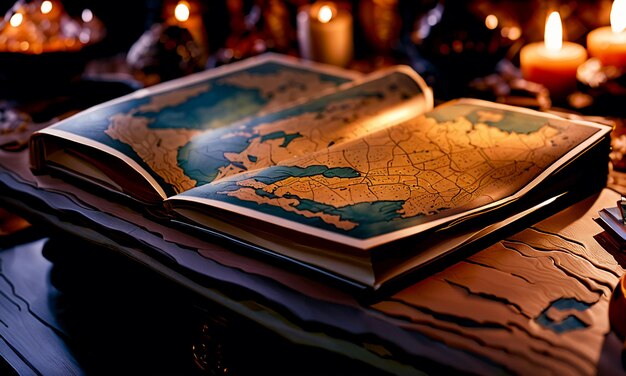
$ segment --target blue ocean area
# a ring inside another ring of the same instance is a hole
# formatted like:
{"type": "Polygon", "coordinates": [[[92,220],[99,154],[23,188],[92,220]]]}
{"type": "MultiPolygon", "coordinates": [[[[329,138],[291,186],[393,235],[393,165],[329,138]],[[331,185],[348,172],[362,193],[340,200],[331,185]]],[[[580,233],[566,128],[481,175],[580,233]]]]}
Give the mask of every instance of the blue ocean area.
{"type": "Polygon", "coordinates": [[[485,111],[502,114],[502,119],[496,122],[492,121],[483,121],[489,125],[498,128],[503,131],[525,134],[533,133],[537,131],[546,124],[546,119],[541,117],[530,114],[503,110],[469,104],[456,104],[453,106],[441,106],[426,114],[427,117],[431,117],[439,122],[443,122],[452,121],[460,117],[464,117],[474,124],[478,123],[480,119],[479,112],[485,111]]]}
{"type": "Polygon", "coordinates": [[[286,147],[295,139],[302,137],[301,133],[296,133],[288,134],[283,131],[276,131],[278,132],[273,132],[269,134],[267,134],[261,137],[261,142],[263,142],[269,140],[278,139],[282,139],[284,140],[280,147],[286,147]]]}
{"type": "Polygon", "coordinates": [[[360,176],[360,172],[348,167],[329,167],[321,165],[314,165],[306,167],[290,166],[273,166],[265,169],[254,176],[254,179],[268,185],[293,177],[310,177],[319,175],[328,178],[332,178],[336,177],[341,178],[356,178],[360,176]]]}

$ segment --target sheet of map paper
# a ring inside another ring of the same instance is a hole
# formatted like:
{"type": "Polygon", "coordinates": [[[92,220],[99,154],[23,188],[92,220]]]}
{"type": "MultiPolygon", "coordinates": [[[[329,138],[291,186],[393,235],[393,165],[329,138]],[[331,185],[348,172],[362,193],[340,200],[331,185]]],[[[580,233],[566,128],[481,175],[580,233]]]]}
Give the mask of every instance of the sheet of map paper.
{"type": "Polygon", "coordinates": [[[279,165],[223,179],[186,192],[172,199],[193,201],[218,207],[303,232],[362,248],[369,248],[431,228],[447,221],[520,197],[571,158],[607,134],[609,128],[590,123],[572,122],[526,110],[479,101],[463,100],[443,105],[426,114],[380,130],[343,144],[339,144],[309,155],[288,160],[279,165]]]}
{"type": "Polygon", "coordinates": [[[229,168],[232,164],[225,154],[241,152],[248,138],[241,127],[220,132],[217,150],[215,142],[190,141],[196,136],[218,130],[223,127],[270,112],[310,97],[318,96],[360,76],[354,72],[315,64],[307,64],[279,55],[267,55],[222,67],[139,91],[124,97],[89,109],[41,131],[45,133],[56,135],[102,150],[124,161],[144,176],[164,198],[215,179],[219,170],[229,168]]]}

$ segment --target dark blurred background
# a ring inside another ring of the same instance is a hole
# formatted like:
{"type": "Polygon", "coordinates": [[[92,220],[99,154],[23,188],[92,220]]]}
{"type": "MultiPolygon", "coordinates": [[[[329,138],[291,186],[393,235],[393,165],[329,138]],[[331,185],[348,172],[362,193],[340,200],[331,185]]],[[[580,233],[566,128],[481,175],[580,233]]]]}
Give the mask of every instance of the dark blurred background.
{"type": "MultiPolygon", "coordinates": [[[[540,87],[519,81],[519,49],[530,42],[542,40],[546,15],[549,10],[559,10],[563,21],[566,38],[584,45],[587,33],[600,26],[608,25],[612,0],[593,1],[485,0],[464,1],[426,0],[336,0],[334,4],[350,13],[353,19],[354,56],[347,68],[368,72],[393,64],[408,64],[424,77],[440,101],[469,96],[538,108],[550,107],[549,95],[540,87]]],[[[89,0],[53,0],[54,4],[62,4],[70,18],[80,19],[84,10],[88,8],[101,23],[106,32],[103,40],[91,41],[87,52],[62,57],[59,67],[70,60],[87,64],[79,68],[81,74],[106,77],[125,75],[139,86],[149,85],[270,51],[296,56],[300,55],[297,34],[297,14],[300,7],[313,2],[304,0],[187,0],[194,27],[189,23],[172,24],[172,13],[179,0],[89,0]]],[[[19,55],[22,61],[24,53],[12,54],[0,53],[0,79],[18,75],[39,87],[54,77],[37,75],[40,70],[22,62],[12,65],[3,63],[19,55]]],[[[589,102],[605,93],[586,86],[584,81],[580,86],[586,100],[559,104],[585,112],[600,112],[608,114],[615,108],[612,104],[601,109],[590,107],[589,102]]],[[[5,13],[5,25],[16,2],[0,0],[0,12],[5,13]]],[[[19,93],[23,85],[12,85],[11,93],[19,93]]],[[[41,70],[51,69],[56,65],[47,61],[41,70]]],[[[23,1],[23,5],[42,1],[23,1]]],[[[619,88],[624,86],[621,81],[617,81],[619,88]]],[[[33,57],[29,60],[47,60],[33,57]]]]}

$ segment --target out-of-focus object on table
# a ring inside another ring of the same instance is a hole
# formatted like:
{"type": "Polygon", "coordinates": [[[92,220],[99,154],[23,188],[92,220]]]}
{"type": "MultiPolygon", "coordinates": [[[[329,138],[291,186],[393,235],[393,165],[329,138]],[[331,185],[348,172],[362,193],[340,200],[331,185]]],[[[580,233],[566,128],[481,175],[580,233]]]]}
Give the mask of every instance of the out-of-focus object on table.
{"type": "Polygon", "coordinates": [[[599,59],[592,58],[580,66],[577,71],[577,77],[580,84],[580,91],[583,95],[583,99],[577,102],[570,101],[573,107],[582,112],[592,114],[606,116],[612,116],[622,118],[626,118],[626,108],[622,105],[626,99],[626,71],[619,67],[603,65],[599,59]]]}
{"type": "Polygon", "coordinates": [[[203,58],[201,49],[194,39],[188,29],[176,25],[160,24],[154,24],[150,29],[146,31],[130,49],[127,56],[127,63],[139,81],[148,86],[161,82],[184,76],[199,71],[203,68],[203,58]]]}
{"type": "Polygon", "coordinates": [[[4,96],[8,95],[25,94],[45,85],[59,85],[79,76],[92,52],[91,48],[99,43],[105,37],[105,28],[91,10],[84,8],[80,19],[71,18],[65,11],[61,2],[56,0],[36,1],[29,2],[20,0],[9,10],[0,24],[0,80],[2,88],[0,94],[4,96]]]}
{"type": "Polygon", "coordinates": [[[298,38],[301,56],[306,59],[346,67],[353,58],[353,19],[350,11],[338,7],[335,3],[328,1],[318,1],[311,5],[305,5],[300,9],[297,17],[298,29],[298,38]]]}
{"type": "Polygon", "coordinates": [[[411,40],[416,46],[419,54],[432,65],[436,79],[434,91],[438,93],[442,99],[451,99],[464,95],[466,86],[472,79],[485,76],[493,72],[498,62],[504,58],[511,47],[521,36],[521,28],[517,25],[503,26],[504,19],[493,13],[485,13],[483,8],[476,9],[475,5],[464,2],[441,2],[419,18],[411,35],[411,40]]]}

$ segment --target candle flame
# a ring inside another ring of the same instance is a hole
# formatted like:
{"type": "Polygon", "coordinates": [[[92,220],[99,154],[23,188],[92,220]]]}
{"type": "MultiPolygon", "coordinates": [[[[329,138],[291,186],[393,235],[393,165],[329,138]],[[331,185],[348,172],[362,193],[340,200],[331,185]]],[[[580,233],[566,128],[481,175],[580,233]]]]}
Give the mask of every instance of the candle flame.
{"type": "Polygon", "coordinates": [[[327,23],[331,20],[333,16],[333,12],[331,8],[327,5],[323,5],[320,9],[318,15],[318,20],[322,23],[327,23]]]}
{"type": "Polygon", "coordinates": [[[42,14],[47,14],[51,12],[53,7],[53,5],[51,1],[46,0],[41,3],[40,10],[42,14]]]}
{"type": "Polygon", "coordinates": [[[12,27],[17,27],[21,25],[23,21],[23,17],[22,13],[18,13],[20,12],[16,13],[11,17],[9,22],[12,27]]]}
{"type": "Polygon", "coordinates": [[[626,29],[626,0],[615,0],[612,5],[612,7],[610,15],[610,19],[611,27],[614,33],[620,33],[626,29]]]}
{"type": "Polygon", "coordinates": [[[175,8],[174,13],[176,19],[180,22],[184,22],[188,20],[190,15],[190,13],[189,4],[185,1],[179,1],[175,8]]]}
{"type": "Polygon", "coordinates": [[[559,12],[553,11],[549,16],[546,23],[544,36],[545,46],[547,50],[552,51],[559,51],[562,47],[563,34],[561,18],[559,12]]]}

